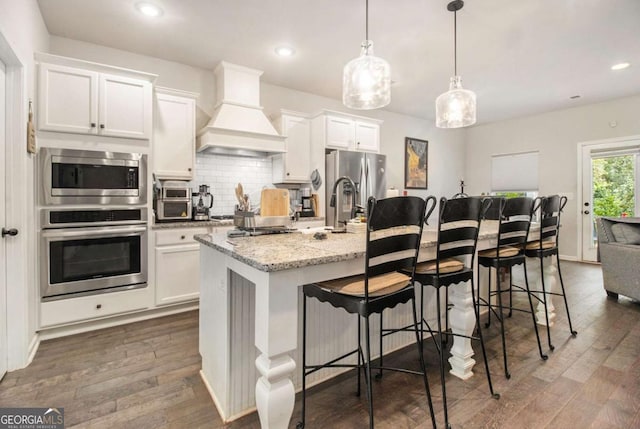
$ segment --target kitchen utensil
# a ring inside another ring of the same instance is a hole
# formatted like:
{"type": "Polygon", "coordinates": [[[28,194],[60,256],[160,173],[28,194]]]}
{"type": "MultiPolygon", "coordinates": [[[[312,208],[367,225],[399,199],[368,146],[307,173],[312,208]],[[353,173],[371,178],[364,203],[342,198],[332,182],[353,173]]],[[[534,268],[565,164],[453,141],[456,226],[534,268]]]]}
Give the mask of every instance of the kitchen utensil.
{"type": "Polygon", "coordinates": [[[235,194],[238,201],[239,206],[238,209],[242,211],[244,211],[244,203],[245,205],[244,199],[244,195],[243,188],[241,184],[242,183],[238,183],[235,189],[235,194]]]}
{"type": "Polygon", "coordinates": [[[290,203],[289,198],[289,191],[286,189],[263,189],[261,193],[260,212],[260,216],[289,216],[289,207],[290,203]]]}

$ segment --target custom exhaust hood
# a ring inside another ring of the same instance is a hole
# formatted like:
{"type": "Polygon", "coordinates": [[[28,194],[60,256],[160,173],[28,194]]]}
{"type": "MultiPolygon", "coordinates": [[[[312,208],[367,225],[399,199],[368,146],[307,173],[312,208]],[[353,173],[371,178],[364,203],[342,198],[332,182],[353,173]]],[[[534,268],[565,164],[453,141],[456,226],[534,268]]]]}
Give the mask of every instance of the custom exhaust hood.
{"type": "Polygon", "coordinates": [[[217,102],[212,118],[207,125],[198,132],[196,148],[198,152],[226,154],[249,156],[263,156],[269,154],[285,152],[284,136],[279,135],[264,113],[260,101],[260,81],[261,71],[223,61],[215,68],[217,102]]]}

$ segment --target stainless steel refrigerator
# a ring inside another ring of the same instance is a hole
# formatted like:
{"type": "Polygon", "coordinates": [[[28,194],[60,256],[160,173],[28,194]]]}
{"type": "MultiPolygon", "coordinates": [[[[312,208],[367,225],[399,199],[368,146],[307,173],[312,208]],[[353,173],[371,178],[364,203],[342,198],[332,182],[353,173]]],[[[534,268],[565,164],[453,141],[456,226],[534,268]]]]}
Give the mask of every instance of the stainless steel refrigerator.
{"type": "Polygon", "coordinates": [[[386,190],[386,156],[380,154],[349,151],[334,151],[326,155],[326,216],[327,224],[336,226],[335,207],[329,207],[336,181],[341,177],[348,177],[356,185],[354,190],[348,180],[342,180],[335,189],[338,227],[350,219],[355,208],[353,202],[365,210],[369,196],[373,196],[378,199],[384,198],[386,190]]]}

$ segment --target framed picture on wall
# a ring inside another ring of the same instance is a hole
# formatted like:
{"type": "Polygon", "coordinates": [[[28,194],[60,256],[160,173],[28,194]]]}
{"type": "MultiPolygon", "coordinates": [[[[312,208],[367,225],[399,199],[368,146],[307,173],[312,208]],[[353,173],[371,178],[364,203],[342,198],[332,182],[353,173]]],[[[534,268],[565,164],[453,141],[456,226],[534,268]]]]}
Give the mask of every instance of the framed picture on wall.
{"type": "Polygon", "coordinates": [[[427,189],[428,185],[428,141],[407,137],[405,139],[405,182],[404,187],[407,189],[427,189]]]}

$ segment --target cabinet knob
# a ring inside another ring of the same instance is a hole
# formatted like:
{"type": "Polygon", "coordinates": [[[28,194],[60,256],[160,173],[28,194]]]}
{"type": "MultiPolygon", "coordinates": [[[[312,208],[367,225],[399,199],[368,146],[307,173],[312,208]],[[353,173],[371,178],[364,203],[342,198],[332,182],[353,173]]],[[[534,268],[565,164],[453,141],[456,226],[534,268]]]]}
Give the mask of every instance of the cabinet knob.
{"type": "Polygon", "coordinates": [[[184,235],[182,235],[181,238],[183,240],[187,237],[184,235]]]}
{"type": "Polygon", "coordinates": [[[103,129],[105,128],[105,125],[104,124],[100,124],[100,128],[103,129]]]}
{"type": "Polygon", "coordinates": [[[90,124],[91,128],[95,128],[96,127],[96,123],[93,122],[90,124]]]}
{"type": "Polygon", "coordinates": [[[97,304],[96,307],[96,309],[101,309],[102,307],[102,305],[101,304],[97,304]]]}
{"type": "Polygon", "coordinates": [[[360,144],[359,140],[358,142],[356,142],[357,145],[361,145],[360,144]]]}
{"type": "Polygon", "coordinates": [[[285,174],[288,176],[290,176],[290,173],[288,172],[285,174]]]}
{"type": "Polygon", "coordinates": [[[190,172],[192,171],[192,168],[190,168],[186,169],[190,172]]]}

